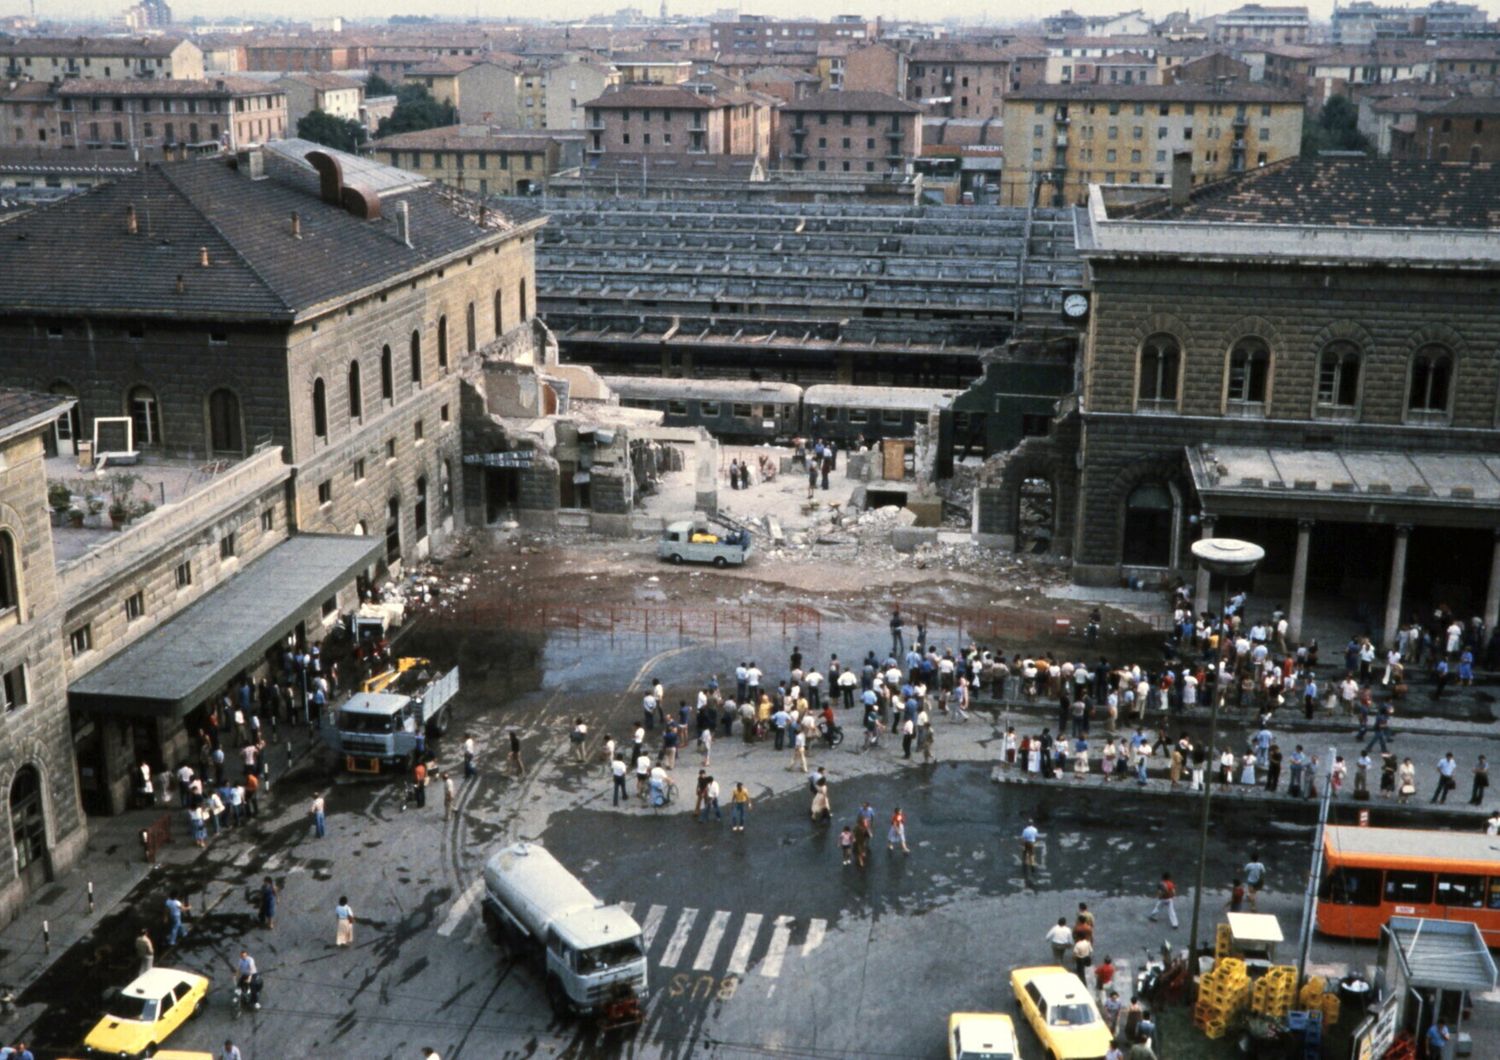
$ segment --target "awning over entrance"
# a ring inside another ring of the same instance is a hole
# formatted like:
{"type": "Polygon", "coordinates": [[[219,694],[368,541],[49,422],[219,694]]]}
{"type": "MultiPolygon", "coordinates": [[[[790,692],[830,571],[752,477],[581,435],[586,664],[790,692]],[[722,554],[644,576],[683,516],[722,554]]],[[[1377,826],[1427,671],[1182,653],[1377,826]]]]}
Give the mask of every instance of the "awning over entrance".
{"type": "Polygon", "coordinates": [[[378,537],[305,534],[291,537],[248,565],[231,579],[72,684],[69,689],[70,704],[75,709],[123,715],[181,717],[223,687],[236,673],[264,657],[266,650],[283,638],[297,621],[380,556],[385,543],[378,537]]]}
{"type": "Polygon", "coordinates": [[[1394,945],[1407,983],[1412,987],[1459,991],[1484,992],[1495,988],[1497,971],[1479,927],[1475,923],[1392,916],[1385,929],[1394,945]]]}
{"type": "Polygon", "coordinates": [[[1311,518],[1343,521],[1452,526],[1491,526],[1500,510],[1500,456],[1474,453],[1370,450],[1313,450],[1199,445],[1187,447],[1186,456],[1202,506],[1216,515],[1311,518]]]}

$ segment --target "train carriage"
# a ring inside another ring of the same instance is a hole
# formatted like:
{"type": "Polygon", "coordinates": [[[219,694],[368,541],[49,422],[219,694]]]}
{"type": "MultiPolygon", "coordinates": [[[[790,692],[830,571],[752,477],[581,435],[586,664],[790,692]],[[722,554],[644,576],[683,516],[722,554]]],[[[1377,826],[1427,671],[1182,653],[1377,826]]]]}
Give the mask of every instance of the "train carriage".
{"type": "Polygon", "coordinates": [[[603,382],[619,396],[623,406],[662,410],[666,427],[702,426],[721,441],[753,444],[786,441],[800,432],[802,388],[794,384],[745,380],[664,378],[604,375],[603,382]]]}
{"type": "Polygon", "coordinates": [[[847,446],[862,436],[867,443],[886,438],[911,438],[919,424],[926,425],[930,413],[949,408],[959,391],[938,389],[819,384],[807,388],[803,396],[803,432],[810,437],[832,439],[847,446]]]}

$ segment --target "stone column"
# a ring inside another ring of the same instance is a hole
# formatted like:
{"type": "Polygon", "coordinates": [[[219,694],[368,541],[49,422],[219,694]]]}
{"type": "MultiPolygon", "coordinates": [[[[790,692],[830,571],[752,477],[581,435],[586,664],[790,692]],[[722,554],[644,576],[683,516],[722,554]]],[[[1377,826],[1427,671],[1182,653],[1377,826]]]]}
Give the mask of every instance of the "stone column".
{"type": "Polygon", "coordinates": [[[1399,524],[1395,529],[1395,537],[1385,612],[1384,628],[1384,642],[1388,648],[1395,645],[1399,632],[1408,543],[1412,526],[1399,524]]]}
{"type": "Polygon", "coordinates": [[[1496,530],[1492,556],[1492,562],[1483,614],[1487,635],[1500,619],[1500,530],[1496,530]]]}
{"type": "MultiPolygon", "coordinates": [[[[1210,588],[1210,575],[1207,569],[1200,565],[1197,571],[1194,592],[1194,608],[1199,612],[1210,610],[1208,600],[1210,588]]],[[[1201,540],[1208,540],[1214,537],[1215,516],[1205,514],[1200,516],[1201,540]]]]}
{"type": "Polygon", "coordinates": [[[1310,534],[1314,524],[1312,520],[1299,520],[1295,555],[1288,614],[1288,641],[1294,644],[1300,642],[1304,614],[1310,534]]]}

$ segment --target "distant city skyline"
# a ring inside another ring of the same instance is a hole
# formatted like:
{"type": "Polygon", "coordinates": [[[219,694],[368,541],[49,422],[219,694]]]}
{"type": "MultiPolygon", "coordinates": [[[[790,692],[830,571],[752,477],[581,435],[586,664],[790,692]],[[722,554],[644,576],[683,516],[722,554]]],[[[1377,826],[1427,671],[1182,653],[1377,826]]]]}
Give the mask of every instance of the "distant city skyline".
{"type": "MultiPolygon", "coordinates": [[[[1028,0],[1006,5],[1003,10],[965,0],[930,0],[917,10],[893,0],[882,0],[862,6],[837,0],[761,0],[738,7],[741,12],[779,18],[812,18],[827,20],[844,13],[895,21],[941,21],[950,19],[998,25],[1040,20],[1068,8],[1083,15],[1105,15],[1138,9],[1155,18],[1188,8],[1196,18],[1242,6],[1238,0],[1223,0],[1217,3],[1174,3],[1169,0],[1147,0],[1137,3],[1102,0],[1044,3],[1028,0]]],[[[172,5],[177,19],[184,21],[199,17],[209,21],[290,19],[305,21],[317,17],[374,18],[416,14],[451,20],[484,19],[492,22],[531,13],[453,0],[431,0],[417,8],[410,0],[367,0],[351,10],[326,1],[315,6],[293,0],[254,0],[254,6],[199,0],[182,0],[172,5]]],[[[106,21],[119,15],[128,5],[125,0],[36,0],[37,18],[61,22],[84,20],[106,21]]],[[[561,0],[546,7],[548,20],[574,20],[611,13],[623,7],[638,6],[648,17],[656,14],[660,1],[631,4],[602,4],[597,0],[561,0]]],[[[668,14],[701,17],[734,5],[715,0],[668,0],[668,14]]],[[[1335,5],[1328,0],[1307,5],[1313,19],[1327,21],[1335,5]]],[[[14,1],[7,14],[26,14],[28,4],[14,1]]],[[[1406,6],[1398,3],[1384,3],[1380,6],[1406,6]]]]}

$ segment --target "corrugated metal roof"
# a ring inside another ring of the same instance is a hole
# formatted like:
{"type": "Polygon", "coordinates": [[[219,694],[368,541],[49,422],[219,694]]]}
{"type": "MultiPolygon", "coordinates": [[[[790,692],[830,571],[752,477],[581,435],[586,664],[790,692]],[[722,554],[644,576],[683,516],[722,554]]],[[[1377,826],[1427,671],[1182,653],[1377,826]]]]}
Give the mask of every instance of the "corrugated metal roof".
{"type": "Polygon", "coordinates": [[[1496,967],[1478,925],[1469,922],[1445,921],[1397,916],[1390,919],[1386,927],[1399,948],[1402,965],[1410,985],[1415,987],[1482,992],[1493,989],[1496,984],[1496,967]]]}

